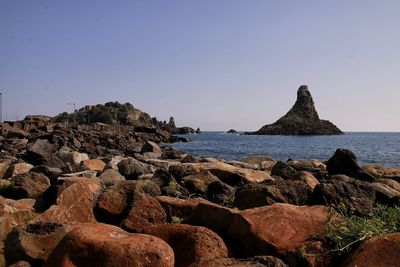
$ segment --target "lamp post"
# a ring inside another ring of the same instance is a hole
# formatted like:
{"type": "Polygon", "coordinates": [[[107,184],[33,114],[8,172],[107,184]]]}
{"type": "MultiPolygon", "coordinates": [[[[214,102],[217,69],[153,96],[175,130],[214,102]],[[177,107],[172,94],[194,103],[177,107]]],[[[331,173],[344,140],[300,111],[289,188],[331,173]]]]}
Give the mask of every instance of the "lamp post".
{"type": "Polygon", "coordinates": [[[67,105],[72,105],[73,107],[73,121],[75,125],[76,123],[76,113],[75,115],[76,108],[76,103],[67,103],[67,105]]]}
{"type": "Polygon", "coordinates": [[[0,123],[3,123],[3,115],[2,110],[3,106],[2,101],[2,93],[0,93],[0,123]]]}

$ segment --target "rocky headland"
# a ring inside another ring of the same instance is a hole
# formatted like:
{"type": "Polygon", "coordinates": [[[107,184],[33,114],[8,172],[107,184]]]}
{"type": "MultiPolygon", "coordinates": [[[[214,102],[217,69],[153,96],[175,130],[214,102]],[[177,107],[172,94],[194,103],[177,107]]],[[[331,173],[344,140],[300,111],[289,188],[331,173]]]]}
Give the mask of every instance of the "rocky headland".
{"type": "Polygon", "coordinates": [[[313,99],[306,85],[301,85],[297,92],[297,99],[294,105],[287,114],[282,117],[277,121],[275,123],[263,126],[262,128],[255,132],[248,132],[244,134],[252,135],[339,135],[344,133],[339,128],[329,121],[320,119],[315,107],[313,99]]]}
{"type": "MultiPolygon", "coordinates": [[[[266,156],[256,156],[234,161],[212,158],[199,158],[165,145],[172,140],[172,123],[157,122],[144,114],[127,117],[124,126],[122,118],[118,123],[70,124],[69,119],[80,123],[78,115],[66,114],[63,120],[55,122],[50,118],[33,116],[21,122],[0,125],[0,266],[203,266],[269,267],[300,266],[398,266],[397,258],[400,247],[399,218],[398,206],[400,202],[400,168],[386,168],[377,165],[359,166],[356,156],[350,150],[340,149],[327,161],[303,160],[278,161],[266,156]]],[[[119,116],[107,116],[110,121],[119,116]]]]}

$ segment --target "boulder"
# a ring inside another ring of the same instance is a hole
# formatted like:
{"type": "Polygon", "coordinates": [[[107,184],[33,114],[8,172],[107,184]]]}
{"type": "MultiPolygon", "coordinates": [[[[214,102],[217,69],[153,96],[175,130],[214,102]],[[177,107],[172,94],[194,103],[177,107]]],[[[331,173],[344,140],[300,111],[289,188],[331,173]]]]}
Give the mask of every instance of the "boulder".
{"type": "Polygon", "coordinates": [[[156,200],[159,202],[166,212],[168,221],[171,222],[175,216],[175,218],[177,218],[181,219],[189,217],[193,212],[199,203],[210,203],[209,201],[205,200],[202,198],[195,198],[183,199],[175,198],[167,196],[155,196],[156,200]]]}
{"type": "Polygon", "coordinates": [[[182,163],[196,163],[200,162],[200,159],[192,155],[187,155],[182,159],[179,161],[182,163]]]}
{"type": "Polygon", "coordinates": [[[162,151],[159,146],[155,143],[151,141],[147,141],[143,146],[141,150],[141,153],[151,153],[155,155],[157,156],[155,157],[161,157],[162,153],[162,151]]]}
{"type": "Polygon", "coordinates": [[[134,194],[129,213],[126,218],[122,221],[121,226],[125,229],[135,232],[143,232],[143,228],[150,226],[148,225],[166,223],[167,219],[166,212],[157,200],[145,194],[141,193],[134,194]]]}
{"type": "Polygon", "coordinates": [[[22,162],[20,162],[18,163],[12,164],[7,171],[5,176],[4,178],[14,177],[15,176],[21,174],[25,174],[29,172],[34,166],[30,164],[22,162]]]}
{"type": "Polygon", "coordinates": [[[292,178],[295,180],[301,181],[305,183],[312,189],[313,189],[320,183],[314,176],[314,175],[309,172],[305,171],[298,171],[294,177],[292,178]]]}
{"type": "Polygon", "coordinates": [[[232,187],[218,180],[214,182],[209,184],[207,188],[207,199],[215,203],[228,206],[231,205],[234,200],[235,194],[235,188],[232,187]]]}
{"type": "Polygon", "coordinates": [[[63,171],[59,168],[56,168],[43,165],[38,165],[40,166],[36,166],[30,170],[32,172],[41,173],[48,177],[50,179],[51,183],[55,182],[60,175],[61,175],[63,171]]]}
{"type": "Polygon", "coordinates": [[[7,237],[5,244],[5,251],[6,259],[8,264],[14,263],[20,261],[25,261],[34,266],[41,266],[46,261],[50,254],[55,248],[61,240],[70,229],[70,227],[61,224],[49,223],[40,223],[36,224],[29,224],[25,227],[16,227],[7,237]]]}
{"type": "Polygon", "coordinates": [[[123,181],[125,181],[125,177],[118,172],[117,170],[113,169],[106,169],[99,175],[99,179],[103,181],[106,187],[107,186],[112,186],[117,184],[123,181]]]}
{"type": "Polygon", "coordinates": [[[207,188],[211,183],[220,181],[219,179],[208,171],[204,171],[197,174],[190,175],[182,178],[181,180],[183,184],[191,193],[195,193],[204,194],[207,192],[207,188]]]}
{"type": "Polygon", "coordinates": [[[121,156],[115,156],[111,158],[111,159],[106,165],[104,169],[106,170],[107,169],[113,169],[118,171],[118,164],[121,160],[125,159],[121,156]]]}
{"type": "Polygon", "coordinates": [[[235,134],[238,132],[236,130],[232,129],[229,130],[225,133],[230,134],[235,134]]]}
{"type": "MultiPolygon", "coordinates": [[[[182,160],[187,154],[173,147],[167,146],[163,147],[162,148],[163,153],[161,158],[164,159],[173,159],[182,160]]],[[[173,136],[174,137],[178,139],[180,139],[179,137],[173,136]]],[[[185,139],[187,138],[182,138],[185,139]]],[[[174,140],[169,140],[172,141],[174,140]]]]}
{"type": "Polygon", "coordinates": [[[8,189],[4,194],[6,197],[14,199],[31,198],[37,198],[41,197],[44,191],[50,186],[50,182],[49,178],[44,175],[40,173],[30,172],[31,173],[17,175],[11,178],[11,185],[8,189]]]}
{"type": "Polygon", "coordinates": [[[53,151],[55,151],[55,147],[46,139],[38,139],[29,147],[27,151],[28,157],[29,157],[35,162],[38,160],[43,160],[50,161],[52,156],[53,151]]]}
{"type": "Polygon", "coordinates": [[[67,188],[73,184],[78,183],[82,184],[96,197],[105,187],[101,180],[95,178],[91,178],[72,176],[74,177],[61,177],[52,185],[45,191],[43,195],[43,199],[49,206],[55,204],[59,204],[59,198],[63,191],[67,188]]]}
{"type": "Polygon", "coordinates": [[[45,263],[44,267],[61,266],[59,267],[80,266],[130,266],[151,267],[155,266],[166,267],[174,267],[174,252],[168,244],[159,238],[152,236],[140,234],[130,234],[117,227],[103,224],[84,224],[68,233],[61,241],[45,263]]]}
{"type": "Polygon", "coordinates": [[[133,158],[129,157],[129,158],[121,160],[118,164],[118,169],[121,174],[128,180],[134,180],[138,178],[139,176],[147,173],[151,173],[151,171],[149,171],[147,166],[137,160],[133,158]]]}
{"type": "Polygon", "coordinates": [[[216,266],[223,267],[289,267],[283,261],[279,259],[272,256],[258,256],[253,258],[245,259],[225,258],[221,258],[209,260],[201,261],[198,263],[192,264],[191,267],[212,267],[216,266]]]}
{"type": "Polygon", "coordinates": [[[64,189],[57,198],[56,205],[52,205],[51,207],[34,219],[31,223],[53,223],[71,225],[80,224],[78,223],[96,222],[93,212],[93,208],[96,197],[101,188],[99,184],[83,182],[74,182],[64,189]]]}
{"type": "Polygon", "coordinates": [[[37,216],[34,206],[37,202],[33,199],[23,199],[17,200],[7,199],[0,196],[0,241],[3,241],[13,228],[17,226],[23,226],[33,219],[37,216]]]}
{"type": "Polygon", "coordinates": [[[226,183],[231,186],[236,186],[244,183],[255,182],[260,182],[273,179],[268,173],[261,171],[252,170],[236,167],[229,164],[218,161],[212,162],[190,163],[183,163],[178,165],[174,165],[170,166],[169,171],[178,181],[182,178],[186,176],[202,172],[203,171],[208,171],[212,174],[219,178],[222,182],[226,183]]]}
{"type": "Polygon", "coordinates": [[[301,181],[286,181],[278,181],[273,184],[264,184],[250,183],[238,188],[236,191],[233,205],[241,209],[245,209],[269,205],[276,203],[288,203],[296,205],[305,205],[312,194],[311,188],[305,183],[301,181]]]}
{"type": "Polygon", "coordinates": [[[353,179],[345,182],[338,180],[333,179],[328,182],[318,184],[315,188],[311,197],[310,198],[310,203],[314,204],[327,205],[337,207],[344,207],[354,211],[357,215],[362,216],[368,215],[372,211],[373,205],[375,202],[375,192],[370,185],[353,179]]]}
{"type": "Polygon", "coordinates": [[[31,267],[31,266],[28,262],[24,261],[19,261],[15,263],[8,266],[9,267],[31,267]]]}
{"type": "Polygon", "coordinates": [[[246,157],[240,160],[241,161],[249,164],[260,165],[264,162],[267,161],[275,163],[275,160],[268,156],[261,156],[254,155],[256,156],[252,156],[246,157]]]}
{"type": "Polygon", "coordinates": [[[380,267],[395,266],[399,266],[398,254],[400,250],[400,233],[394,233],[392,234],[387,234],[373,237],[362,244],[348,257],[344,266],[351,267],[357,266],[368,267],[380,267]]]}
{"type": "Polygon", "coordinates": [[[106,164],[100,159],[88,159],[83,161],[83,165],[85,168],[85,169],[93,171],[99,171],[99,172],[103,170],[106,164]]]}
{"type": "Polygon", "coordinates": [[[400,177],[400,168],[398,167],[387,167],[389,168],[379,165],[374,164],[372,165],[367,165],[362,167],[362,169],[377,178],[395,178],[400,177]]]}
{"type": "Polygon", "coordinates": [[[312,237],[322,233],[330,215],[329,208],[317,205],[313,206],[299,206],[288,204],[277,203],[272,205],[239,211],[212,204],[204,204],[202,203],[197,206],[192,215],[186,222],[190,224],[204,226],[214,231],[223,237],[234,253],[241,257],[249,257],[257,255],[285,255],[289,252],[301,248],[312,237]]]}
{"type": "Polygon", "coordinates": [[[152,180],[156,182],[159,186],[161,190],[161,194],[174,197],[188,198],[189,196],[189,191],[178,183],[170,173],[164,170],[160,169],[159,169],[157,170],[156,170],[152,178],[152,180]]]}
{"type": "Polygon", "coordinates": [[[296,170],[292,168],[289,164],[286,163],[281,161],[277,161],[275,165],[273,166],[271,171],[271,175],[275,175],[283,178],[284,179],[290,179],[296,174],[296,170]]]}
{"type": "Polygon", "coordinates": [[[160,238],[169,244],[174,251],[175,255],[175,266],[178,267],[190,266],[201,261],[211,260],[228,256],[228,251],[224,242],[217,234],[206,228],[198,226],[194,226],[183,224],[158,224],[145,228],[144,233],[160,238]]]}
{"type": "Polygon", "coordinates": [[[7,133],[6,138],[20,138],[20,139],[29,137],[29,133],[21,129],[15,128],[10,128],[7,133]]]}
{"type": "Polygon", "coordinates": [[[358,165],[356,155],[352,151],[345,149],[337,149],[334,155],[328,160],[327,165],[327,170],[329,175],[342,174],[361,180],[371,182],[375,180],[375,179],[372,175],[365,171],[358,165]]]}
{"type": "Polygon", "coordinates": [[[376,196],[376,201],[383,204],[393,206],[399,206],[400,204],[400,192],[387,185],[382,183],[377,182],[375,183],[371,183],[370,185],[375,192],[376,196]]]}
{"type": "Polygon", "coordinates": [[[342,131],[329,121],[320,119],[318,114],[315,108],[313,99],[307,85],[301,85],[297,92],[297,99],[294,105],[287,114],[282,117],[277,121],[275,123],[263,126],[262,128],[255,132],[248,132],[244,134],[259,135],[339,135],[344,133],[342,131]]]}
{"type": "Polygon", "coordinates": [[[89,156],[85,153],[81,153],[74,151],[60,151],[59,153],[59,157],[66,163],[70,163],[75,165],[79,165],[82,161],[90,159],[89,158],[89,156]]]}
{"type": "Polygon", "coordinates": [[[0,179],[4,179],[7,178],[6,174],[8,169],[9,169],[12,163],[12,160],[10,159],[4,158],[6,159],[1,159],[0,164],[0,179]]]}
{"type": "Polygon", "coordinates": [[[397,191],[400,192],[400,183],[392,179],[379,179],[378,182],[384,184],[397,191]]]}
{"type": "Polygon", "coordinates": [[[158,186],[152,181],[146,180],[141,181],[127,181],[121,182],[113,186],[109,187],[100,195],[98,199],[94,210],[96,217],[99,221],[115,225],[119,225],[131,208],[131,204],[135,194],[139,193],[143,193],[147,194],[151,196],[155,196],[160,194],[160,190],[158,186]]]}

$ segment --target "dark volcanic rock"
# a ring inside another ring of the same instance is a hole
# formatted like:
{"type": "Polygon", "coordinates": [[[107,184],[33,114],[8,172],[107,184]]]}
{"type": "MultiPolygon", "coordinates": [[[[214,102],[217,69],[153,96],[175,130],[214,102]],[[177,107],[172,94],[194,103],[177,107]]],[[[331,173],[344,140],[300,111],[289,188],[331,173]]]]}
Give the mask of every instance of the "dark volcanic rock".
{"type": "Polygon", "coordinates": [[[362,216],[368,215],[372,210],[373,205],[375,202],[376,196],[375,192],[372,187],[368,184],[364,182],[358,181],[354,179],[350,179],[349,181],[343,181],[332,179],[326,183],[321,183],[316,186],[314,190],[313,194],[310,198],[310,204],[318,204],[331,206],[336,207],[345,207],[355,212],[355,214],[362,216]]]}
{"type": "Polygon", "coordinates": [[[337,149],[334,155],[328,160],[327,165],[327,170],[330,175],[343,174],[357,179],[371,182],[375,180],[374,176],[365,171],[358,165],[356,155],[352,151],[345,149],[337,149]]]}
{"type": "Polygon", "coordinates": [[[237,131],[233,129],[230,129],[230,130],[225,133],[231,134],[233,134],[237,133],[237,131]]]}
{"type": "Polygon", "coordinates": [[[336,135],[343,134],[343,132],[330,122],[326,120],[321,120],[315,108],[313,99],[306,85],[302,85],[298,90],[297,95],[297,101],[288,113],[272,124],[263,126],[261,129],[255,132],[248,132],[245,134],[262,135],[336,135]]]}

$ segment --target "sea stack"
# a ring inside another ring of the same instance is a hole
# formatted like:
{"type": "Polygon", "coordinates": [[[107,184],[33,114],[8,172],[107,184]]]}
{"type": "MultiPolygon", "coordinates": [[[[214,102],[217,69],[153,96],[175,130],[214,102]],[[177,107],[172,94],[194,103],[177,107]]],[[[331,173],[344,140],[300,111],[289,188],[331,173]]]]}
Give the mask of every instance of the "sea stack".
{"type": "Polygon", "coordinates": [[[320,119],[315,107],[313,99],[307,85],[301,85],[297,92],[297,99],[294,105],[287,114],[282,117],[277,121],[275,123],[263,126],[262,128],[255,132],[248,132],[244,134],[257,135],[339,135],[344,133],[339,128],[329,121],[320,119]]]}

